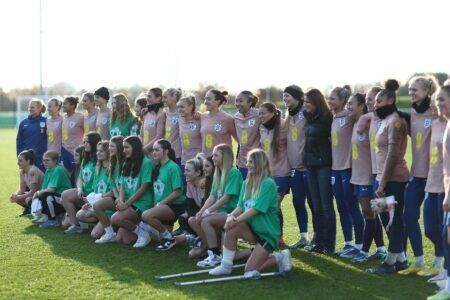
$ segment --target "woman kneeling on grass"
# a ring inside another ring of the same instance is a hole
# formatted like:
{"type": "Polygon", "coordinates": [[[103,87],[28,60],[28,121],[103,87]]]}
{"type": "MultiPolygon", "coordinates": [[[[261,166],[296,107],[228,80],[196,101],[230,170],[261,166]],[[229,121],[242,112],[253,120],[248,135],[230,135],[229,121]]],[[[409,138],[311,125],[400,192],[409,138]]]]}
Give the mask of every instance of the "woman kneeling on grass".
{"type": "MultiPolygon", "coordinates": [[[[61,193],[66,190],[72,188],[68,174],[64,168],[58,164],[59,158],[59,154],[54,151],[47,151],[43,157],[43,162],[46,169],[42,186],[42,189],[36,192],[33,197],[33,201],[38,200],[40,202],[42,209],[38,209],[38,212],[34,212],[36,217],[33,221],[37,223],[42,223],[40,227],[45,228],[58,226],[59,224],[55,217],[64,211],[64,210],[61,204],[61,193]]],[[[33,210],[33,205],[32,206],[32,212],[33,210]]]]}
{"type": "Polygon", "coordinates": [[[226,144],[220,144],[214,148],[212,156],[214,162],[215,168],[212,187],[210,195],[201,209],[197,214],[194,221],[189,222],[191,226],[196,232],[203,242],[207,244],[208,250],[208,257],[203,260],[198,262],[196,266],[203,267],[212,267],[217,266],[220,262],[220,250],[221,232],[225,223],[228,213],[232,212],[236,207],[242,183],[242,176],[239,170],[233,165],[234,161],[233,153],[231,147],[226,144]]]}
{"type": "Polygon", "coordinates": [[[125,159],[122,171],[120,186],[119,197],[116,201],[116,212],[112,215],[111,220],[112,225],[120,227],[116,237],[116,241],[126,244],[130,244],[135,242],[137,238],[136,226],[140,221],[142,213],[153,205],[153,199],[151,191],[151,176],[153,169],[153,162],[144,156],[141,140],[136,136],[130,136],[124,139],[123,146],[125,159]]]}
{"type": "Polygon", "coordinates": [[[251,243],[256,243],[256,246],[246,264],[245,269],[245,274],[252,277],[257,275],[259,271],[278,263],[280,273],[281,272],[289,271],[292,267],[291,257],[288,249],[272,254],[271,253],[278,248],[278,243],[281,233],[277,195],[277,188],[275,182],[271,177],[268,157],[264,151],[260,149],[250,150],[247,159],[248,176],[242,187],[238,205],[234,211],[228,215],[224,228],[225,232],[223,251],[223,257],[220,265],[209,272],[210,275],[226,275],[231,273],[237,246],[238,239],[241,238],[251,243]]]}
{"type": "Polygon", "coordinates": [[[153,187],[155,206],[143,213],[141,225],[137,227],[138,240],[134,246],[136,248],[140,248],[146,246],[150,241],[150,236],[149,231],[156,233],[157,236],[162,238],[157,250],[163,251],[168,250],[175,245],[175,240],[168,228],[172,228],[174,223],[178,218],[185,211],[184,207],[185,197],[183,193],[183,186],[181,170],[176,161],[175,153],[169,141],[161,139],[154,143],[153,148],[152,155],[155,165],[152,174],[153,187]],[[155,228],[159,233],[154,232],[155,228]],[[146,223],[151,226],[146,226],[146,223]]]}
{"type": "Polygon", "coordinates": [[[124,159],[123,148],[123,136],[114,136],[109,143],[109,160],[108,175],[110,182],[112,194],[109,195],[95,202],[93,206],[96,216],[104,229],[104,234],[94,242],[99,244],[113,242],[116,240],[116,234],[114,231],[110,221],[110,217],[115,210],[115,200],[120,198],[119,197],[121,174],[124,159]]]}
{"type": "Polygon", "coordinates": [[[17,163],[19,167],[20,171],[20,181],[19,190],[15,193],[11,194],[10,199],[11,203],[16,203],[25,208],[20,216],[25,216],[31,214],[30,207],[31,203],[31,199],[35,192],[41,188],[43,180],[44,175],[42,171],[34,165],[35,156],[34,151],[31,149],[22,151],[18,156],[17,163]]]}
{"type": "Polygon", "coordinates": [[[87,227],[87,224],[77,221],[76,214],[78,210],[86,201],[85,197],[89,194],[94,191],[94,177],[97,158],[96,159],[97,145],[101,139],[100,135],[96,132],[91,132],[86,134],[83,140],[84,149],[82,161],[78,176],[76,183],[76,188],[71,189],[64,192],[61,197],[62,199],[61,203],[66,211],[69,221],[71,225],[64,232],[69,234],[80,233],[87,227]]]}
{"type": "MultiPolygon", "coordinates": [[[[98,143],[97,148],[97,162],[94,177],[94,191],[87,196],[88,203],[84,204],[81,210],[77,211],[76,218],[81,222],[90,223],[94,223],[98,221],[95,211],[93,209],[93,205],[100,200],[107,197],[111,198],[113,195],[111,188],[110,177],[108,176],[109,162],[109,141],[103,141],[98,143]]],[[[100,238],[104,232],[104,228],[101,222],[98,222],[91,232],[91,236],[96,239],[100,238]]]]}

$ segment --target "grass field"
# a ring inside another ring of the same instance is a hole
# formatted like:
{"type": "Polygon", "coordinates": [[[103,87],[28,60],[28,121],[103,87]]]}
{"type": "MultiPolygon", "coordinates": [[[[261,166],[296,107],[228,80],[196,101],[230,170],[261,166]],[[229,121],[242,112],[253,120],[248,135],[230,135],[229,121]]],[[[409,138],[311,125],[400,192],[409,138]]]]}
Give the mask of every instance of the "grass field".
{"type": "MultiPolygon", "coordinates": [[[[256,281],[243,281],[192,287],[175,287],[172,281],[158,282],[153,279],[154,275],[176,273],[195,269],[195,261],[188,259],[186,247],[178,247],[166,253],[155,252],[153,243],[145,249],[137,251],[131,247],[116,244],[96,245],[89,234],[70,236],[64,235],[61,229],[44,230],[33,225],[29,219],[16,217],[21,210],[18,206],[9,203],[9,194],[17,189],[18,177],[15,153],[15,129],[1,129],[0,134],[0,212],[0,298],[5,299],[44,298],[48,299],[71,298],[83,299],[98,298],[120,298],[223,299],[316,299],[423,299],[435,292],[435,286],[427,283],[424,278],[398,275],[382,276],[367,275],[364,270],[373,264],[353,265],[344,260],[329,256],[313,256],[301,250],[293,252],[294,269],[284,278],[268,278],[256,281]]],[[[298,234],[290,196],[284,200],[283,208],[285,215],[285,235],[287,240],[292,243],[298,234]]],[[[429,242],[424,238],[427,263],[431,263],[433,250],[429,242]]],[[[343,242],[342,233],[338,224],[337,247],[341,247],[343,242]]]]}

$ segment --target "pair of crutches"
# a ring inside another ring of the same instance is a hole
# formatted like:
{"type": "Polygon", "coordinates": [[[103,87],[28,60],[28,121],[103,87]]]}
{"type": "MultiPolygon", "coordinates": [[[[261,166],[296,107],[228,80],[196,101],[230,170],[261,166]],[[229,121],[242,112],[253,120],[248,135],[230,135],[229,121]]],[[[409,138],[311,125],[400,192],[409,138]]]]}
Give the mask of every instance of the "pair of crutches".
{"type": "MultiPolygon", "coordinates": [[[[244,275],[228,276],[215,278],[205,279],[193,281],[175,282],[175,285],[180,286],[196,285],[213,283],[229,281],[238,280],[258,279],[263,277],[280,276],[284,276],[284,273],[280,272],[269,272],[265,273],[257,273],[257,275],[249,276],[244,275]]],[[[210,269],[205,269],[201,270],[187,272],[167,275],[155,276],[155,279],[160,280],[165,280],[178,278],[182,278],[190,276],[209,273],[210,269]]],[[[241,268],[245,266],[244,264],[233,265],[233,269],[241,268]]]]}

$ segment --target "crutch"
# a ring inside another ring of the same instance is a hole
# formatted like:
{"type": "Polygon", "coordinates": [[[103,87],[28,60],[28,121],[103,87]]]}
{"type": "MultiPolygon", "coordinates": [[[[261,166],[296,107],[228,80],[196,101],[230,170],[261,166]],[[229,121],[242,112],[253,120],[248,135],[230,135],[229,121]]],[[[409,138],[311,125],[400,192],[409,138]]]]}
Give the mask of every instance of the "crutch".
{"type": "Polygon", "coordinates": [[[258,279],[262,277],[281,276],[285,274],[281,272],[269,272],[267,273],[262,273],[257,276],[246,276],[244,275],[232,276],[217,278],[207,279],[194,281],[180,282],[175,282],[175,285],[180,286],[196,285],[213,283],[229,281],[237,280],[241,280],[258,279]]]}
{"type": "MultiPolygon", "coordinates": [[[[204,269],[200,270],[194,271],[189,272],[179,273],[167,275],[163,275],[155,276],[155,279],[159,280],[163,280],[175,278],[184,277],[200,274],[208,273],[208,272],[213,269],[204,269]]],[[[245,266],[245,264],[240,264],[236,265],[233,265],[233,269],[240,268],[245,266]]]]}

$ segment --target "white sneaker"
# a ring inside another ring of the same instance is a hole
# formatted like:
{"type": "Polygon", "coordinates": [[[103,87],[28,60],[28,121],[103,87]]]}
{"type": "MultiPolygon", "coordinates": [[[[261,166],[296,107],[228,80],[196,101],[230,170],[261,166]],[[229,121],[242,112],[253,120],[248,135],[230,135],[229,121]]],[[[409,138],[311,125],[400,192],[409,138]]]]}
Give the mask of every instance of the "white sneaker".
{"type": "Polygon", "coordinates": [[[150,243],[151,239],[151,238],[148,232],[140,228],[138,230],[137,239],[136,243],[133,246],[133,248],[142,248],[146,246],[150,243]]]}
{"type": "Polygon", "coordinates": [[[445,269],[442,269],[440,273],[433,277],[429,279],[428,278],[428,282],[433,283],[437,281],[444,280],[447,278],[446,271],[445,269]]]}
{"type": "Polygon", "coordinates": [[[435,284],[440,288],[438,289],[442,290],[444,289],[446,285],[447,279],[443,279],[445,280],[436,281],[435,284]]]}
{"type": "Polygon", "coordinates": [[[232,264],[229,264],[223,261],[222,261],[220,265],[209,271],[209,274],[215,276],[228,275],[232,273],[232,264]]]}
{"type": "Polygon", "coordinates": [[[45,214],[41,214],[37,216],[32,220],[32,222],[40,224],[41,223],[43,223],[47,221],[48,220],[48,216],[45,214]]]}
{"type": "Polygon", "coordinates": [[[215,254],[210,250],[208,250],[208,257],[205,258],[205,259],[198,262],[197,261],[197,266],[203,268],[211,267],[215,267],[219,265],[221,262],[221,257],[215,254]]]}
{"type": "Polygon", "coordinates": [[[109,233],[105,232],[99,239],[95,240],[95,243],[100,244],[114,242],[116,241],[116,234],[115,232],[109,233]]]}
{"type": "Polygon", "coordinates": [[[291,270],[292,268],[292,261],[291,254],[289,249],[285,249],[276,254],[276,259],[278,266],[280,274],[281,273],[287,272],[291,270]]]}
{"type": "Polygon", "coordinates": [[[144,230],[145,231],[149,233],[151,239],[153,240],[160,241],[162,238],[158,230],[157,230],[151,226],[143,222],[141,222],[138,226],[144,230]]]}
{"type": "Polygon", "coordinates": [[[64,231],[64,233],[68,234],[81,233],[83,232],[83,230],[80,226],[76,225],[71,225],[69,228],[64,231]]]}
{"type": "Polygon", "coordinates": [[[257,270],[252,270],[254,271],[248,271],[244,273],[244,278],[247,279],[259,279],[261,275],[257,270]]]}

